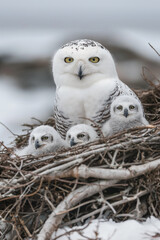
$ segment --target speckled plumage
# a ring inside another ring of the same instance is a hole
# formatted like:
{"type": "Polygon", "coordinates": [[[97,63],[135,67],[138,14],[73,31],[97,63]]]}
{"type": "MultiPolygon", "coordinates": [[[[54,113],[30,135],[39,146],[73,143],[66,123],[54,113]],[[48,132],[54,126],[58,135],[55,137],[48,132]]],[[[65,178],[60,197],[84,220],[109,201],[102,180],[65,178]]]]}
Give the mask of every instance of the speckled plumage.
{"type": "Polygon", "coordinates": [[[79,49],[81,50],[85,50],[85,48],[90,46],[93,47],[102,47],[100,48],[105,49],[105,47],[99,43],[95,41],[87,39],[83,39],[81,40],[77,40],[69,42],[65,44],[61,47],[62,49],[66,47],[71,47],[71,49],[74,49],[78,51],[79,49]]]}
{"type": "Polygon", "coordinates": [[[53,70],[54,80],[56,84],[56,91],[55,104],[54,104],[56,128],[64,139],[68,129],[75,124],[82,124],[82,123],[91,125],[93,121],[101,127],[110,116],[110,105],[115,98],[121,94],[132,95],[137,98],[133,91],[126,85],[119,80],[113,59],[109,51],[99,43],[92,40],[77,40],[66,44],[58,50],[53,59],[53,70]],[[99,62],[94,63],[89,60],[94,57],[99,57],[99,62]],[[64,61],[66,57],[72,58],[73,62],[67,63],[64,61]]]}

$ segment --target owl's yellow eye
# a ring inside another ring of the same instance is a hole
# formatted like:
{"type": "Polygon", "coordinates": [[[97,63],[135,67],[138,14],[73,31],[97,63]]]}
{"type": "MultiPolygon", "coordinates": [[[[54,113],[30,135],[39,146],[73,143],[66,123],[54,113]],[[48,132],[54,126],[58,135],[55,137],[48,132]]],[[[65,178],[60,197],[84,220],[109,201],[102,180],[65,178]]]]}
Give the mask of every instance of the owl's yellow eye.
{"type": "Polygon", "coordinates": [[[70,57],[66,57],[65,59],[64,57],[64,61],[67,63],[70,63],[74,61],[74,58],[70,57]]]}
{"type": "Polygon", "coordinates": [[[89,58],[89,61],[93,63],[97,63],[101,60],[100,59],[99,57],[93,57],[89,58]]]}

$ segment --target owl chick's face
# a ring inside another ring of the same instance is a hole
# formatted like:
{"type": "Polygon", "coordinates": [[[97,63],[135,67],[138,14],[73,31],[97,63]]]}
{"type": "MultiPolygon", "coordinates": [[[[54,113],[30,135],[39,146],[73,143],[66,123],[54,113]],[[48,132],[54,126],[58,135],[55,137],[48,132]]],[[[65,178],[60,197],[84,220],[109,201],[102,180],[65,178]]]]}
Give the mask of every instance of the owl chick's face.
{"type": "Polygon", "coordinates": [[[78,144],[85,143],[89,142],[90,138],[89,134],[85,132],[78,132],[80,133],[68,134],[67,139],[67,141],[71,147],[78,144]]]}
{"type": "Polygon", "coordinates": [[[46,145],[53,144],[54,140],[55,142],[54,129],[52,127],[48,126],[40,126],[36,128],[32,131],[32,132],[29,139],[29,145],[34,146],[32,147],[36,149],[35,150],[41,149],[45,147],[46,145]]]}
{"type": "Polygon", "coordinates": [[[66,139],[67,145],[71,146],[71,147],[75,145],[89,142],[95,140],[97,138],[97,134],[95,130],[90,126],[85,124],[79,124],[74,126],[69,129],[66,135],[66,139]]]}
{"type": "Polygon", "coordinates": [[[111,117],[118,117],[119,120],[127,121],[131,120],[136,119],[142,114],[142,110],[139,102],[135,98],[128,96],[121,96],[117,98],[116,99],[112,104],[111,107],[111,117]]]}
{"type": "Polygon", "coordinates": [[[102,79],[111,78],[117,76],[117,71],[116,73],[115,65],[110,52],[106,49],[100,44],[94,41],[90,40],[78,40],[69,43],[65,45],[60,49],[56,53],[53,60],[53,73],[55,82],[57,86],[63,85],[77,87],[84,87],[93,84],[93,83],[102,79]]]}

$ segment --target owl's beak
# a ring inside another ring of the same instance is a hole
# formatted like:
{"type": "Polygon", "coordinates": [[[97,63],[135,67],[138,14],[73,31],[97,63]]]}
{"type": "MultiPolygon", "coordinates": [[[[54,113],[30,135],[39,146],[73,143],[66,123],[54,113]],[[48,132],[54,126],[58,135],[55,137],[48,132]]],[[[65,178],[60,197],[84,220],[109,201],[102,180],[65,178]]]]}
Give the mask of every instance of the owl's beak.
{"type": "Polygon", "coordinates": [[[35,144],[35,148],[37,149],[41,147],[41,146],[38,139],[37,141],[36,139],[35,144]]]}
{"type": "Polygon", "coordinates": [[[123,115],[127,118],[129,114],[128,113],[128,109],[125,108],[124,110],[124,114],[123,115]]]}
{"type": "Polygon", "coordinates": [[[75,143],[74,138],[71,138],[70,145],[71,147],[76,145],[78,143],[75,143]]]}
{"type": "Polygon", "coordinates": [[[82,79],[84,75],[83,76],[82,66],[79,67],[78,75],[81,81],[81,79],[82,79]]]}

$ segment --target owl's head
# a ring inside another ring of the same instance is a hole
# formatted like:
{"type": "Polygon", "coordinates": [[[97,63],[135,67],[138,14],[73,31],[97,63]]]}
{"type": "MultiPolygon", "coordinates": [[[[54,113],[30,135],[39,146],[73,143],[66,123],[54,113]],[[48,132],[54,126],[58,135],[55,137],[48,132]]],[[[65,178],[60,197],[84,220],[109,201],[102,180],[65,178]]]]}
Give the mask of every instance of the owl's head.
{"type": "Polygon", "coordinates": [[[59,134],[57,132],[53,127],[46,125],[42,125],[38,127],[37,127],[31,132],[29,140],[29,145],[36,149],[36,150],[41,149],[48,145],[56,143],[60,138],[59,134]]]}
{"type": "Polygon", "coordinates": [[[67,145],[72,147],[73,146],[79,144],[85,143],[93,141],[97,138],[97,134],[93,127],[85,124],[79,124],[74,126],[69,129],[66,135],[66,139],[67,145]]]}
{"type": "Polygon", "coordinates": [[[138,119],[138,118],[143,116],[143,111],[142,107],[140,103],[135,97],[131,96],[130,96],[123,95],[118,97],[112,102],[111,107],[111,109],[110,114],[111,112],[111,117],[117,117],[119,121],[129,121],[135,119],[139,120],[138,119]]]}
{"type": "Polygon", "coordinates": [[[117,77],[117,73],[113,59],[109,51],[99,43],[92,40],[83,39],[85,40],[80,40],[72,41],[66,44],[61,48],[57,51],[53,59],[53,70],[54,80],[57,86],[66,85],[64,86],[81,87],[85,87],[90,85],[97,81],[102,79],[113,78],[117,77]]]}

